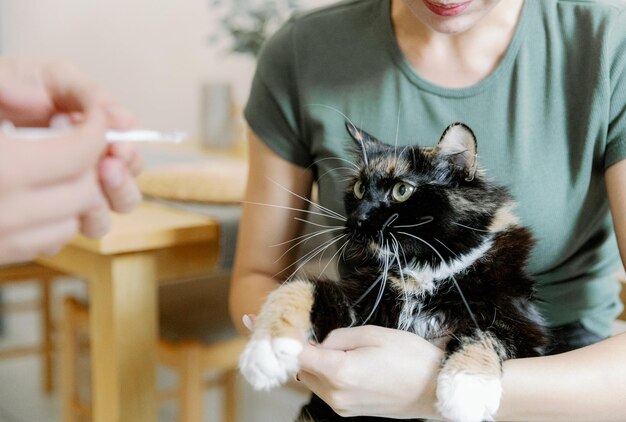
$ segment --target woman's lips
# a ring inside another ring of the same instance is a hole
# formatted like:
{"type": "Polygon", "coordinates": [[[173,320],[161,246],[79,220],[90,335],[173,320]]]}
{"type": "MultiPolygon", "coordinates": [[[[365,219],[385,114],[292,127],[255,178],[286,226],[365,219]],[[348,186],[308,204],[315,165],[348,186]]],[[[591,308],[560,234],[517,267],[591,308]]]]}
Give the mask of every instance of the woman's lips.
{"type": "Polygon", "coordinates": [[[459,14],[465,10],[471,4],[472,0],[464,2],[452,4],[447,4],[445,5],[433,3],[427,0],[423,0],[423,1],[427,8],[437,15],[447,17],[451,16],[455,16],[459,14]]]}

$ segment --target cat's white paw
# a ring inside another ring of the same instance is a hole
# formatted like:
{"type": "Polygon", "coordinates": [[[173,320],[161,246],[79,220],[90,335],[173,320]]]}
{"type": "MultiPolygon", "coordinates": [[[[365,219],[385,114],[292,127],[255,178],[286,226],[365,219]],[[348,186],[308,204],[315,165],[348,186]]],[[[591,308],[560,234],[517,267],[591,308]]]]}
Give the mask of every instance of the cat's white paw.
{"type": "Polygon", "coordinates": [[[255,390],[268,390],[285,383],[290,377],[295,375],[299,369],[298,357],[303,348],[303,344],[296,339],[284,337],[278,338],[263,338],[257,339],[253,338],[247,345],[240,357],[239,366],[242,374],[247,381],[252,385],[255,390]]]}
{"type": "Polygon", "coordinates": [[[498,378],[470,374],[459,372],[449,374],[444,372],[439,375],[437,387],[437,406],[440,413],[446,420],[454,422],[471,422],[492,421],[499,407],[502,391],[501,380],[498,378]]]}

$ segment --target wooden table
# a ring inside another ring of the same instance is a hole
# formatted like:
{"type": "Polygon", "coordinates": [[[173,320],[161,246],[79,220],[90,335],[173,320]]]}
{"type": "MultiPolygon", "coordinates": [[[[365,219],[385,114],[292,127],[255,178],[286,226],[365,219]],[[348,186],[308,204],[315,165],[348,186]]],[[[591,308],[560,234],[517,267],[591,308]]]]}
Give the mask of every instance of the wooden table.
{"type": "Polygon", "coordinates": [[[157,281],[161,279],[190,277],[210,273],[217,260],[219,245],[219,226],[216,221],[202,216],[149,203],[143,203],[132,213],[125,215],[113,215],[111,232],[99,241],[78,237],[55,256],[38,259],[39,263],[89,280],[92,375],[93,421],[98,422],[151,422],[156,420],[156,346],[158,329],[157,308],[157,281]]]}

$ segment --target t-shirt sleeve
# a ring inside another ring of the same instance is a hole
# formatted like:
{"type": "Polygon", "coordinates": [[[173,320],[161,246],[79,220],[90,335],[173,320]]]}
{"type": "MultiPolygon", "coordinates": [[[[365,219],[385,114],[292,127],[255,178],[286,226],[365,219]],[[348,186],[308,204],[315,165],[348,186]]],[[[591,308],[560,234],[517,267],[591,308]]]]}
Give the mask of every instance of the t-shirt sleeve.
{"type": "Polygon", "coordinates": [[[618,162],[626,158],[626,8],[622,8],[621,13],[614,20],[609,40],[608,53],[611,59],[609,66],[611,96],[609,112],[609,121],[607,141],[607,146],[605,152],[605,169],[618,162]]]}
{"type": "Polygon", "coordinates": [[[301,167],[308,167],[311,163],[311,155],[309,146],[303,137],[299,119],[300,114],[298,97],[297,74],[297,49],[295,45],[296,27],[295,19],[291,19],[266,42],[258,58],[258,62],[249,97],[244,112],[245,119],[253,132],[271,149],[280,156],[288,161],[301,167]]]}

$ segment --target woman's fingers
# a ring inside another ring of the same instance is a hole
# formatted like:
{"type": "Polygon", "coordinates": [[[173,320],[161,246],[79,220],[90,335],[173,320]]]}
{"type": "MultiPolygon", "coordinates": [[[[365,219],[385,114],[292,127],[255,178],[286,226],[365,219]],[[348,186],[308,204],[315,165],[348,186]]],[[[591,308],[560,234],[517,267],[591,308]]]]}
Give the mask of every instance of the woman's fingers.
{"type": "Polygon", "coordinates": [[[79,227],[79,222],[77,218],[72,218],[48,223],[44,225],[22,230],[0,237],[0,264],[5,264],[15,262],[29,261],[38,256],[55,254],[64,244],[70,240],[77,234],[79,227]]]}
{"type": "Polygon", "coordinates": [[[318,374],[333,373],[336,369],[341,367],[345,360],[345,351],[330,349],[316,345],[306,344],[299,358],[301,370],[318,374]]]}
{"type": "Polygon", "coordinates": [[[362,327],[342,328],[332,331],[320,345],[307,345],[304,349],[300,356],[300,365],[303,370],[319,374],[335,374],[339,371],[345,370],[347,356],[346,352],[358,349],[362,350],[371,348],[378,347],[389,329],[373,326],[360,326],[362,327]]]}

